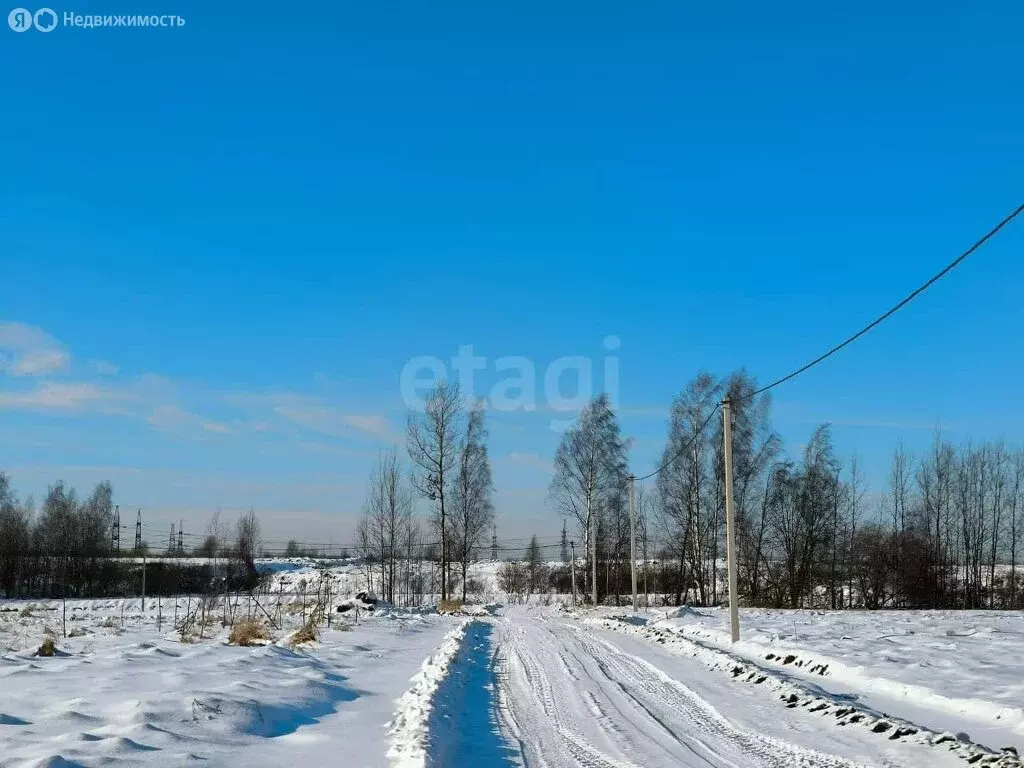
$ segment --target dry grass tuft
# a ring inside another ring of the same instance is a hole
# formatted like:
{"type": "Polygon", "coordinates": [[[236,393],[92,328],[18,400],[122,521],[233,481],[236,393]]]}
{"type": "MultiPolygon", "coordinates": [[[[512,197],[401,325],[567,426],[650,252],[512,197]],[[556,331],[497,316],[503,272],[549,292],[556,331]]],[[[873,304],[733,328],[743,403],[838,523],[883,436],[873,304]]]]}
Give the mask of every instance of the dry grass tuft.
{"type": "Polygon", "coordinates": [[[443,600],[438,602],[437,611],[441,614],[455,614],[461,612],[463,604],[461,600],[443,600]]]}
{"type": "Polygon", "coordinates": [[[303,627],[298,630],[292,635],[291,642],[292,645],[300,645],[306,643],[316,642],[318,639],[318,634],[316,629],[311,622],[307,622],[303,627]]]}
{"type": "Polygon", "coordinates": [[[50,657],[54,656],[56,648],[55,647],[55,642],[53,637],[47,636],[44,639],[37,652],[37,656],[44,657],[50,657]]]}
{"type": "Polygon", "coordinates": [[[19,613],[19,617],[24,618],[29,618],[33,616],[33,611],[36,607],[33,603],[22,608],[19,613]]]}
{"type": "Polygon", "coordinates": [[[245,619],[236,623],[229,634],[228,643],[232,645],[245,646],[253,645],[258,640],[270,640],[270,635],[268,629],[262,622],[254,619],[245,619]]]}

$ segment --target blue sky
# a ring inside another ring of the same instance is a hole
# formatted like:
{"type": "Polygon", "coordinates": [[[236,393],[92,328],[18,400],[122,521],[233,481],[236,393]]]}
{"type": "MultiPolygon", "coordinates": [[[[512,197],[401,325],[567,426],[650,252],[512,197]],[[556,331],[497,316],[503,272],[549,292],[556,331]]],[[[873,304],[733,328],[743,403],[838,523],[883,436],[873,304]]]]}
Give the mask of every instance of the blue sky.
{"type": "MultiPolygon", "coordinates": [[[[661,449],[669,400],[699,368],[723,373],[740,366],[766,381],[809,359],[902,296],[1022,201],[1024,112],[1019,90],[1022,7],[1019,3],[718,4],[336,3],[292,8],[262,3],[159,3],[146,0],[56,7],[62,14],[176,13],[187,23],[174,29],[78,29],[0,34],[6,105],[0,132],[0,355],[0,461],[21,491],[40,497],[57,477],[81,487],[110,478],[122,508],[142,507],[154,532],[183,517],[188,531],[200,531],[213,508],[258,510],[270,537],[349,541],[369,470],[379,450],[403,435],[399,372],[416,355],[452,358],[464,344],[488,360],[477,395],[499,380],[496,358],[525,355],[542,372],[560,356],[617,357],[624,430],[635,439],[634,470],[650,469],[661,449]],[[612,354],[602,344],[609,335],[621,341],[612,354]]],[[[859,454],[876,489],[895,443],[924,446],[938,424],[955,440],[1019,436],[1024,227],[1016,224],[875,334],[777,392],[773,417],[790,451],[797,451],[817,422],[833,421],[839,451],[859,454]]],[[[543,505],[556,435],[542,402],[538,411],[491,414],[492,450],[501,534],[552,536],[561,524],[543,505]]]]}

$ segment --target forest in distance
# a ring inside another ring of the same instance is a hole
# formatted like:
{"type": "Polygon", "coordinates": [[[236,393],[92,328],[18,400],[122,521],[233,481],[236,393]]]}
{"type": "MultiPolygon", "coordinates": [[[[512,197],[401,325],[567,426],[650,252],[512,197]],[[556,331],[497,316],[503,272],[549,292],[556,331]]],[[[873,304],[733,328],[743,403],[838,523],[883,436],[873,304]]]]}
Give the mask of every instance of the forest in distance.
{"type": "MultiPolygon", "coordinates": [[[[712,414],[726,394],[731,399],[740,604],[759,607],[1019,609],[1024,607],[1024,581],[1018,569],[1024,524],[1024,450],[1002,441],[954,444],[937,431],[928,450],[918,456],[896,445],[887,478],[875,478],[871,493],[856,458],[843,459],[836,452],[828,423],[816,427],[798,456],[788,456],[772,425],[770,399],[743,370],[722,378],[700,372],[674,398],[658,478],[635,487],[636,547],[646,602],[714,606],[726,600],[724,485],[721,415],[712,414]]],[[[409,604],[430,594],[466,599],[478,591],[467,570],[474,560],[507,559],[498,580],[510,595],[565,593],[572,589],[566,533],[555,555],[532,542],[513,559],[489,544],[495,510],[483,404],[465,400],[454,383],[440,382],[420,412],[409,413],[406,450],[383,450],[371,475],[352,553],[365,563],[368,585],[390,602],[409,604]],[[426,513],[417,512],[417,497],[426,501],[426,513]]],[[[84,498],[59,481],[49,488],[39,507],[17,495],[8,475],[0,471],[0,595],[7,597],[107,596],[138,592],[138,567],[117,555],[141,555],[128,546],[115,550],[113,487],[103,482],[84,498]]],[[[576,586],[581,600],[621,603],[630,593],[629,444],[607,395],[590,401],[563,435],[555,456],[548,500],[553,526],[568,523],[576,548],[576,586]]],[[[292,541],[283,552],[264,546],[256,513],[249,511],[230,526],[217,513],[187,551],[170,540],[167,550],[147,543],[150,555],[190,555],[214,561],[217,568],[187,560],[150,564],[150,594],[208,590],[252,588],[256,581],[254,561],[259,555],[316,555],[292,541]]]]}

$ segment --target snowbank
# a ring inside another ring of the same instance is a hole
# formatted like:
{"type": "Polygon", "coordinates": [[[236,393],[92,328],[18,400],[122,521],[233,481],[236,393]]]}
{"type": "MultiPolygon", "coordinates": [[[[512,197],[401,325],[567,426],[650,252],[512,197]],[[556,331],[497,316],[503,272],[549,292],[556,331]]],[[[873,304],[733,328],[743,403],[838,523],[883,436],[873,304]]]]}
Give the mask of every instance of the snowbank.
{"type": "MultiPolygon", "coordinates": [[[[775,691],[788,707],[807,707],[809,712],[836,717],[841,724],[862,727],[888,738],[910,738],[921,743],[943,744],[971,762],[1001,760],[1000,765],[1019,765],[1014,752],[1024,752],[1024,736],[1016,708],[1001,707],[982,700],[955,700],[920,686],[912,686],[884,677],[894,660],[880,651],[873,667],[852,669],[821,654],[815,655],[801,649],[745,640],[731,645],[726,629],[710,628],[708,622],[728,622],[728,611],[704,610],[687,612],[681,617],[660,619],[667,612],[657,610],[645,616],[617,615],[606,609],[584,619],[623,633],[638,635],[673,651],[699,659],[737,680],[775,691]]],[[[887,626],[894,618],[888,614],[862,612],[851,617],[822,616],[819,611],[812,612],[823,625],[823,634],[833,619],[855,633],[842,636],[860,649],[874,649],[888,637],[876,634],[880,624],[887,626]]],[[[976,688],[1002,675],[989,672],[990,680],[977,679],[976,688]]],[[[942,686],[945,680],[932,677],[931,685],[942,686]]],[[[744,631],[757,635],[748,620],[744,631]]],[[[792,620],[793,616],[772,618],[776,621],[792,620]]],[[[1022,681],[1014,680],[1003,684],[1016,685],[1022,681]]]]}
{"type": "Polygon", "coordinates": [[[433,696],[447,674],[451,663],[459,649],[470,621],[466,620],[446,635],[438,650],[424,661],[420,670],[412,679],[412,686],[396,701],[396,714],[389,726],[391,746],[387,754],[396,768],[423,768],[426,764],[427,726],[433,703],[433,696]]]}

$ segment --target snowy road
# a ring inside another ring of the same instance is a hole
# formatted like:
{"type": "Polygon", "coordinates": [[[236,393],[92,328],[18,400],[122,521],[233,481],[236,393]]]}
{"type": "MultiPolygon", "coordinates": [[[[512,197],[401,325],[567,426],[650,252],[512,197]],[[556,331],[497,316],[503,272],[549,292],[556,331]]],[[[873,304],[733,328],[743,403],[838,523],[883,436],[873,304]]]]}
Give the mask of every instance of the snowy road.
{"type": "MultiPolygon", "coordinates": [[[[496,687],[494,701],[496,729],[524,765],[551,768],[648,768],[683,766],[709,768],[882,765],[953,765],[945,756],[927,748],[868,738],[795,711],[688,660],[672,657],[658,647],[632,638],[612,635],[551,611],[514,609],[495,621],[489,648],[496,687]]],[[[434,765],[455,765],[445,760],[433,760],[434,765]]]]}
{"type": "Polygon", "coordinates": [[[793,766],[842,766],[850,764],[836,757],[812,752],[737,727],[689,689],[642,659],[622,651],[577,624],[544,617],[520,615],[517,621],[501,621],[498,630],[498,668],[503,723],[521,744],[526,764],[542,766],[620,767],[691,766],[789,768],[793,766]]]}

